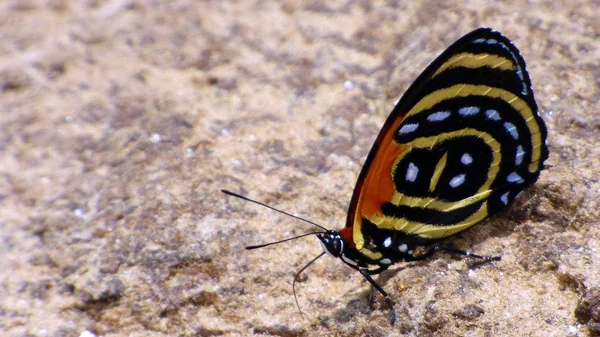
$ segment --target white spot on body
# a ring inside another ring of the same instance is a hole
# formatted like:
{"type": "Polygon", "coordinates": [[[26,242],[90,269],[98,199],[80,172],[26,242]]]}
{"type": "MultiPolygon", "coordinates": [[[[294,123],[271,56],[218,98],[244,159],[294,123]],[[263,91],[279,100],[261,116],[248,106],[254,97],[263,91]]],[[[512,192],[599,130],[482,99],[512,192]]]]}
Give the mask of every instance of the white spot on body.
{"type": "Polygon", "coordinates": [[[513,172],[508,175],[507,180],[510,183],[521,183],[523,182],[523,178],[517,173],[515,172],[513,172]]]}
{"type": "Polygon", "coordinates": [[[514,140],[518,139],[519,135],[515,125],[511,123],[505,121],[504,126],[506,130],[511,136],[514,140]]]}
{"type": "Polygon", "coordinates": [[[349,264],[356,266],[357,264],[357,262],[348,258],[344,255],[341,256],[341,257],[343,261],[349,264]]]}
{"type": "Polygon", "coordinates": [[[471,164],[473,161],[473,160],[472,156],[468,153],[464,153],[461,157],[461,162],[462,164],[467,165],[471,164]]]}
{"type": "Polygon", "coordinates": [[[521,164],[523,160],[523,157],[525,153],[522,146],[518,144],[515,156],[515,165],[517,165],[517,166],[521,164]]]}
{"type": "Polygon", "coordinates": [[[392,264],[392,261],[388,258],[383,258],[385,259],[381,259],[379,262],[383,264],[392,264]]]}
{"type": "Polygon", "coordinates": [[[461,185],[465,182],[466,175],[464,174],[459,174],[451,179],[449,183],[450,187],[455,188],[461,185]]]}
{"type": "Polygon", "coordinates": [[[404,135],[410,133],[414,131],[418,128],[419,124],[417,123],[409,123],[411,124],[406,124],[401,127],[398,132],[399,135],[404,135]]]}
{"type": "Polygon", "coordinates": [[[451,112],[449,111],[439,111],[429,115],[427,118],[428,121],[433,122],[437,122],[442,121],[449,117],[451,114],[451,112]]]}
{"type": "Polygon", "coordinates": [[[410,162],[408,168],[406,172],[406,181],[410,182],[414,182],[416,180],[419,170],[417,166],[414,163],[410,162]]]}
{"type": "Polygon", "coordinates": [[[491,110],[486,110],[485,113],[486,117],[491,120],[497,121],[501,120],[501,118],[499,114],[496,110],[490,109],[491,110]]]}
{"type": "Polygon", "coordinates": [[[505,192],[505,193],[501,195],[500,199],[504,205],[508,205],[508,198],[509,192],[505,192]]]}
{"type": "Polygon", "coordinates": [[[471,116],[476,114],[479,113],[480,109],[480,108],[475,106],[472,106],[468,107],[464,107],[459,109],[458,112],[460,115],[465,116],[471,116]]]}
{"type": "Polygon", "coordinates": [[[392,243],[392,239],[391,237],[387,237],[384,241],[383,243],[384,247],[388,248],[392,243]]]}
{"type": "Polygon", "coordinates": [[[398,250],[401,252],[406,252],[408,250],[408,246],[405,244],[401,244],[398,246],[398,250]]]}

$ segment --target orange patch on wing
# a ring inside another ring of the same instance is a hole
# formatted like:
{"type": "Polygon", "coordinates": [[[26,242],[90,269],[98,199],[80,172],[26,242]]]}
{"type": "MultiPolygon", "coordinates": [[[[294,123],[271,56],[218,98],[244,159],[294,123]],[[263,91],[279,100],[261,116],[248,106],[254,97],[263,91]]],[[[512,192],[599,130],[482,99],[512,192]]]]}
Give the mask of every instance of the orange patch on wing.
{"type": "Polygon", "coordinates": [[[390,202],[395,192],[392,171],[394,163],[403,152],[406,151],[406,146],[397,143],[393,141],[396,131],[404,118],[399,118],[390,125],[390,126],[385,132],[382,138],[377,141],[380,147],[377,152],[374,159],[370,165],[369,170],[365,178],[359,202],[359,206],[360,214],[367,219],[376,214],[381,214],[381,206],[386,203],[390,202]]]}

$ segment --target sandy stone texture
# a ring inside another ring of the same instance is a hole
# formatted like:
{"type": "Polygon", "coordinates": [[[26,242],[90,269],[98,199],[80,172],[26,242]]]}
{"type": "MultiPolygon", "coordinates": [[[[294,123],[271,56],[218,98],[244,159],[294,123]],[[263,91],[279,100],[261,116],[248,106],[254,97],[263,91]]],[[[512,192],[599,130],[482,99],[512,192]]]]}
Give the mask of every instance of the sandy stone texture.
{"type": "Polygon", "coordinates": [[[338,1],[48,0],[2,0],[0,12],[0,336],[458,336],[596,336],[600,334],[600,44],[600,3],[596,0],[552,1],[388,1],[342,0],[338,1]],[[540,110],[549,130],[550,159],[537,184],[525,191],[508,211],[447,241],[454,246],[484,254],[502,254],[503,261],[485,264],[441,253],[426,261],[398,266],[376,278],[397,303],[398,322],[391,328],[385,303],[360,275],[333,258],[322,258],[303,273],[296,288],[303,317],[296,308],[291,286],[294,273],[322,250],[314,236],[250,252],[243,247],[313,231],[310,225],[220,193],[224,187],[333,228],[342,228],[357,174],[378,131],[394,103],[428,63],[457,38],[480,26],[492,26],[513,40],[526,59],[540,110]]]}

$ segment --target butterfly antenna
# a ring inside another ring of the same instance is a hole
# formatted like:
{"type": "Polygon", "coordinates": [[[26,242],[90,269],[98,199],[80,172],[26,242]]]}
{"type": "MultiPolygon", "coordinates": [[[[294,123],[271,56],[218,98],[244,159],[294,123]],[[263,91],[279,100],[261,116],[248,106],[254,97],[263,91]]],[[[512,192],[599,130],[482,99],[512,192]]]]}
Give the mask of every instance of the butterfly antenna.
{"type": "MultiPolygon", "coordinates": [[[[225,194],[245,200],[262,206],[270,209],[280,213],[291,217],[305,222],[313,225],[323,230],[323,231],[327,231],[328,230],[324,227],[318,224],[311,221],[292,214],[286,212],[273,207],[258,201],[254,200],[248,198],[233,192],[226,190],[221,190],[221,192],[225,193],[225,194]]],[[[316,233],[310,233],[306,235],[314,234],[318,234],[316,233]]],[[[286,240],[281,241],[282,242],[286,240]]],[[[294,238],[289,238],[292,239],[294,238]]]]}
{"type": "Polygon", "coordinates": [[[293,290],[293,293],[296,305],[302,317],[306,319],[303,312],[302,311],[298,301],[297,294],[295,288],[296,283],[299,278],[300,274],[305,270],[318,259],[323,256],[326,252],[321,252],[319,255],[314,258],[303,267],[295,274],[292,286],[293,290]]]}
{"type": "Polygon", "coordinates": [[[268,246],[285,242],[293,240],[307,236],[311,235],[324,234],[327,232],[323,232],[319,231],[320,232],[312,232],[303,234],[298,236],[292,237],[277,241],[258,245],[249,246],[245,247],[245,249],[250,250],[261,248],[268,246]]]}

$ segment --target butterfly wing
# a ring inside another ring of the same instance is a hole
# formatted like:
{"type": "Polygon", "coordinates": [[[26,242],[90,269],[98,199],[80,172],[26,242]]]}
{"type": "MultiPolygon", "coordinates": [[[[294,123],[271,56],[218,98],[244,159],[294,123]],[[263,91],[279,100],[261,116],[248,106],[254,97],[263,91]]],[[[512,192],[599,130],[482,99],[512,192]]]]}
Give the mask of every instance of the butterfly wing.
{"type": "Polygon", "coordinates": [[[508,206],[520,191],[537,180],[548,153],[545,143],[547,132],[543,121],[538,113],[525,63],[517,48],[503,35],[488,28],[480,28],[462,37],[433,61],[409,88],[394,108],[381,130],[360,173],[350,204],[346,226],[340,233],[362,253],[374,259],[379,255],[365,248],[365,221],[375,225],[376,230],[391,230],[420,239],[424,242],[433,242],[468,228],[508,206]]]}

